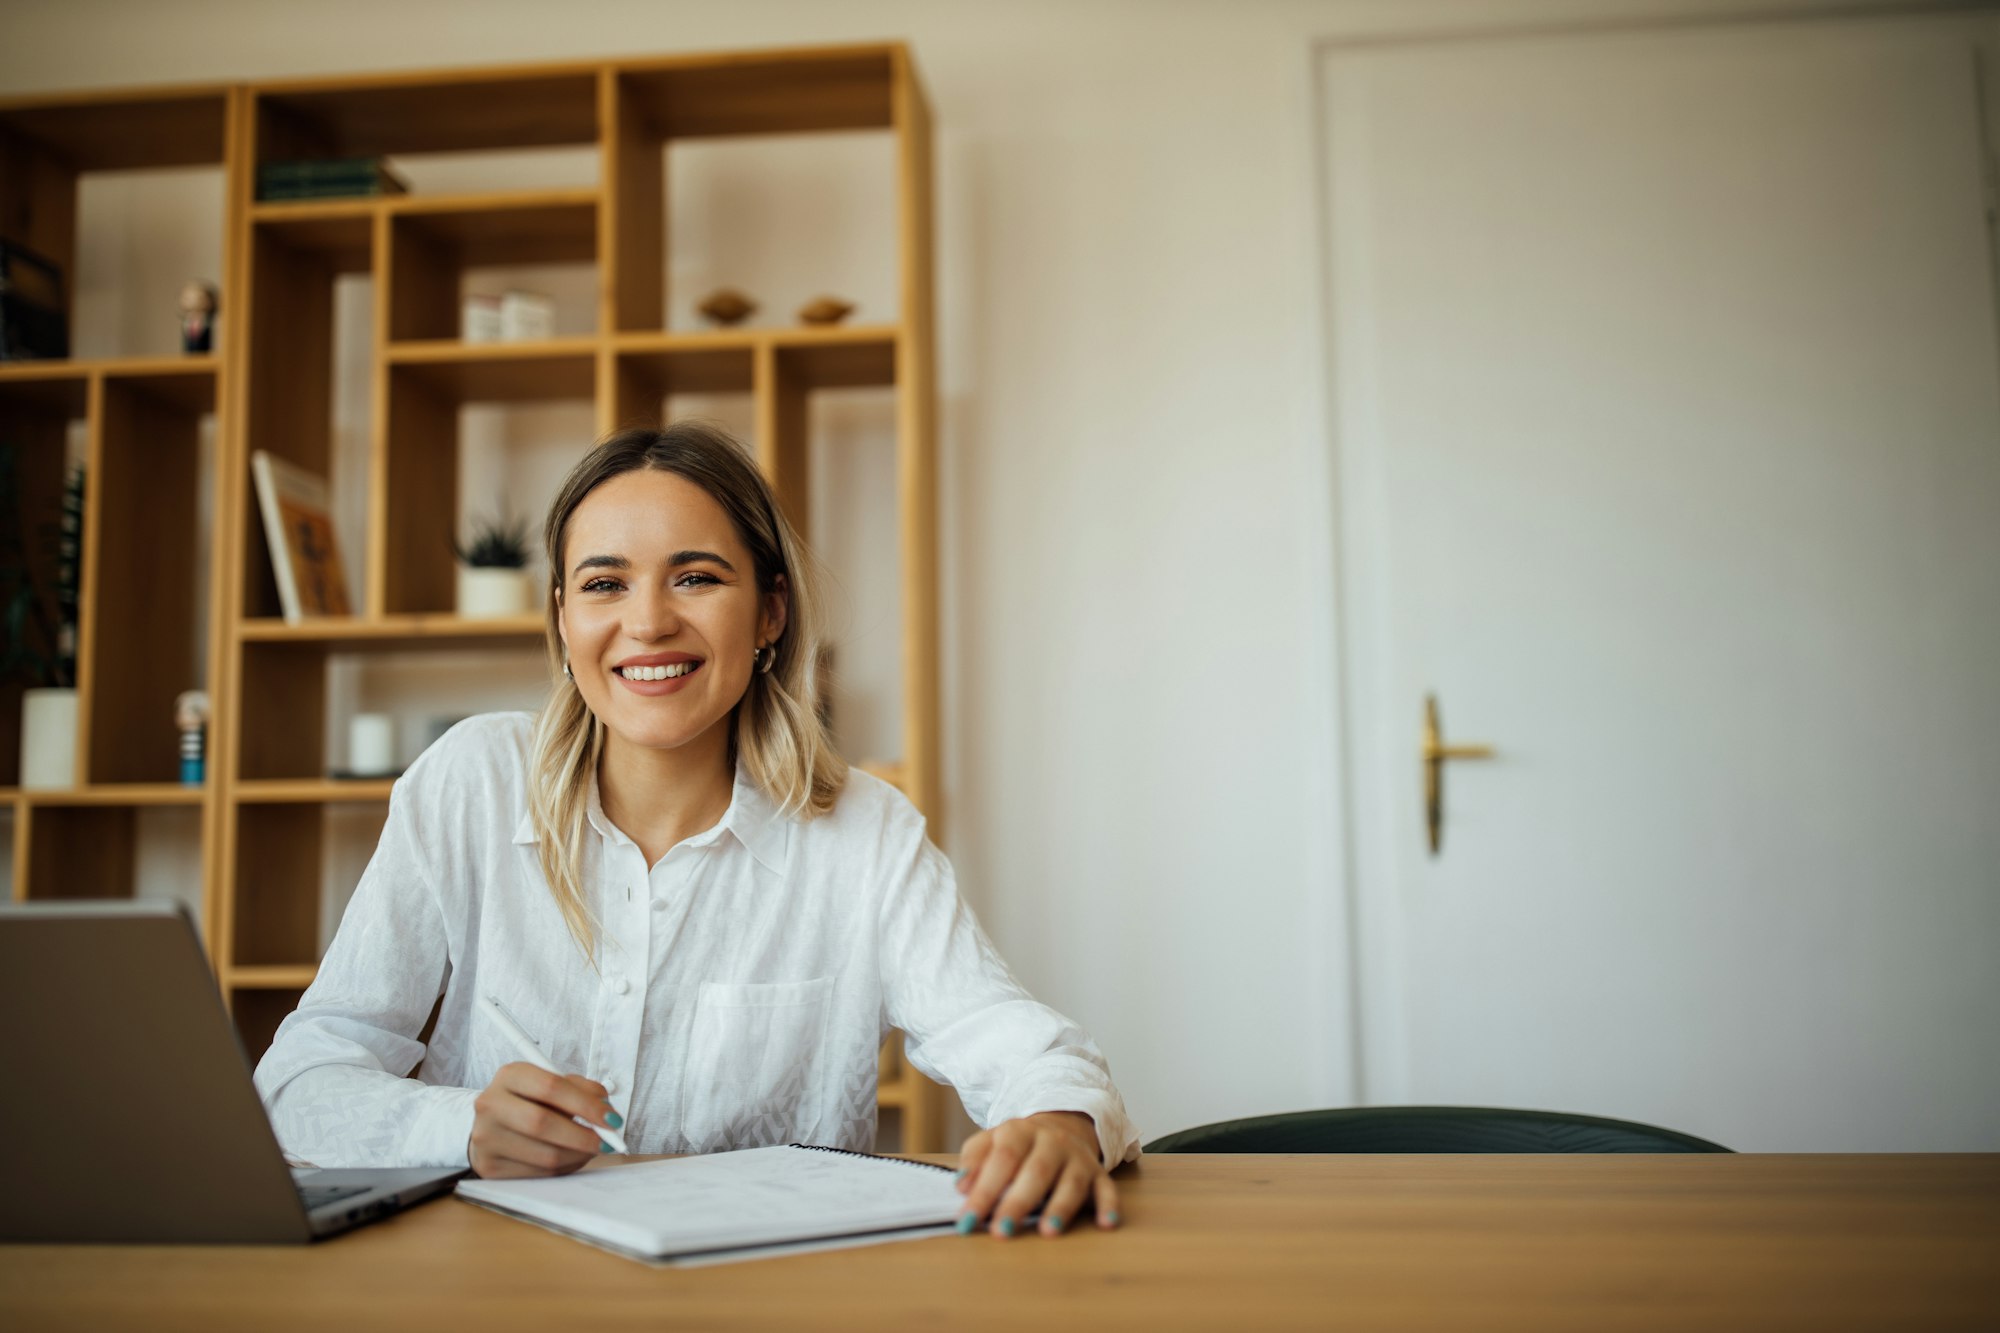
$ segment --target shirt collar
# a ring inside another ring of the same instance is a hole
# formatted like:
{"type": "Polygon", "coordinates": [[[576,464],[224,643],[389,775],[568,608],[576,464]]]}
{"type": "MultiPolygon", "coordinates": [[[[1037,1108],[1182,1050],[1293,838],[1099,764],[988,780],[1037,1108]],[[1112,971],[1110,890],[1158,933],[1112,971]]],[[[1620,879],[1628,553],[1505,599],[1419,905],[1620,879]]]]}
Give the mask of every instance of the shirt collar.
{"type": "MultiPolygon", "coordinates": [[[[730,805],[718,825],[687,840],[687,845],[702,846],[712,843],[728,832],[766,868],[782,875],[788,862],[790,823],[758,784],[752,779],[739,759],[735,772],[730,805]]],[[[615,843],[631,841],[603,813],[597,779],[593,772],[590,782],[586,810],[590,825],[607,840],[615,843]]],[[[534,844],[539,841],[530,813],[523,810],[513,836],[514,844],[534,844]]]]}

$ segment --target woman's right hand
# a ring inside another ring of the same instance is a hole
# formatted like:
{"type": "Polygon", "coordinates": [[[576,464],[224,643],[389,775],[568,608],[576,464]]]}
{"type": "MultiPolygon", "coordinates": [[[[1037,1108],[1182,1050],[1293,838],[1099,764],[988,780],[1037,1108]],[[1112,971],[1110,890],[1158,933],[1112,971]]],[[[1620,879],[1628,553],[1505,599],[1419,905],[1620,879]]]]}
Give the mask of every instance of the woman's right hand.
{"type": "Polygon", "coordinates": [[[473,1172],[484,1179],[568,1174],[609,1148],[590,1130],[572,1119],[577,1116],[614,1129],[620,1124],[603,1085],[580,1076],[554,1074],[522,1061],[503,1065],[475,1101],[475,1118],[467,1149],[473,1172]]]}

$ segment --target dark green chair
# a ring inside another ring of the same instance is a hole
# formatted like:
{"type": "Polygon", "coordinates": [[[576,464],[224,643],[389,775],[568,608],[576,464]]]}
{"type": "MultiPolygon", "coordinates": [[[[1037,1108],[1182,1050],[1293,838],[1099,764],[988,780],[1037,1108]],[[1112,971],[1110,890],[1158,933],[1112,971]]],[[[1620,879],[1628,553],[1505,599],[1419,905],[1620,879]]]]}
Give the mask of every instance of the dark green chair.
{"type": "Polygon", "coordinates": [[[1469,1107],[1361,1107],[1297,1112],[1219,1122],[1171,1133],[1144,1146],[1146,1153],[1392,1153],[1397,1154],[1714,1153],[1732,1150],[1696,1137],[1635,1122],[1551,1112],[1469,1107]]]}

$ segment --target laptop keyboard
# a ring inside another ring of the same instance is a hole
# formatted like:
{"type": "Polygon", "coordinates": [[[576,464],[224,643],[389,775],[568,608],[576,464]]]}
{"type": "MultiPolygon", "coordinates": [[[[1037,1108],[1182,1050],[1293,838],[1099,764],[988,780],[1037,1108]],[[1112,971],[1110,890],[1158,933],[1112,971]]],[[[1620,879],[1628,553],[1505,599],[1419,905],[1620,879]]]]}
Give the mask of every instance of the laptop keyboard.
{"type": "Polygon", "coordinates": [[[344,1199],[369,1192],[370,1186],[333,1186],[298,1184],[296,1187],[307,1210],[311,1211],[344,1199]]]}

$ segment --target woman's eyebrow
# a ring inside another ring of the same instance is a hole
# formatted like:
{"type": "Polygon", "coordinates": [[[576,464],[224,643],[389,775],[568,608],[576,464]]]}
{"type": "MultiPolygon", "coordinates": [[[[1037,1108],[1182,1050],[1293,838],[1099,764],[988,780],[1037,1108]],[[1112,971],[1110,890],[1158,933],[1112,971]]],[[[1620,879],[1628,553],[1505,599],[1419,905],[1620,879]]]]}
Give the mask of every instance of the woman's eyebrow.
{"type": "MultiPolygon", "coordinates": [[[[729,561],[717,553],[701,550],[687,549],[675,552],[668,558],[668,565],[675,568],[697,563],[712,563],[733,574],[736,570],[729,561]]],[[[618,555],[601,554],[586,557],[576,563],[571,573],[574,577],[589,569],[606,568],[627,572],[632,568],[630,560],[618,555]]]]}
{"type": "Polygon", "coordinates": [[[682,550],[674,553],[668,560],[670,567],[678,567],[695,563],[707,562],[715,564],[732,574],[736,572],[733,565],[720,555],[712,552],[699,550],[682,550]]]}

